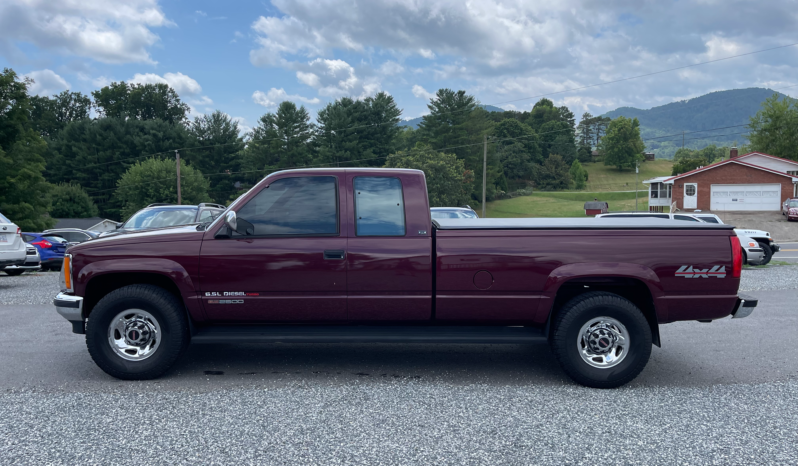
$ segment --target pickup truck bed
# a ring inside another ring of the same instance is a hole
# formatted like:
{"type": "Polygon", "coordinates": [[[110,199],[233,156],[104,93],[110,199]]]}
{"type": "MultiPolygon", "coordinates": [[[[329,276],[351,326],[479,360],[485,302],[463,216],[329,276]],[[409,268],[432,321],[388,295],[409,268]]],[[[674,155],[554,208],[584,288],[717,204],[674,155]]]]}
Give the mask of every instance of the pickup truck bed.
{"type": "Polygon", "coordinates": [[[690,223],[653,219],[431,219],[424,175],[421,171],[396,169],[309,169],[273,173],[230,206],[224,216],[207,225],[178,227],[89,241],[70,248],[63,269],[64,292],[56,298],[56,307],[78,333],[85,333],[91,356],[105,371],[119,378],[152,378],[166,371],[190,341],[333,342],[433,342],[514,343],[547,337],[565,371],[579,383],[600,387],[618,386],[634,378],[647,362],[651,344],[660,344],[658,325],[679,320],[711,321],[734,314],[749,315],[752,301],[741,311],[744,300],[737,293],[742,262],[737,238],[731,225],[690,223]]]}

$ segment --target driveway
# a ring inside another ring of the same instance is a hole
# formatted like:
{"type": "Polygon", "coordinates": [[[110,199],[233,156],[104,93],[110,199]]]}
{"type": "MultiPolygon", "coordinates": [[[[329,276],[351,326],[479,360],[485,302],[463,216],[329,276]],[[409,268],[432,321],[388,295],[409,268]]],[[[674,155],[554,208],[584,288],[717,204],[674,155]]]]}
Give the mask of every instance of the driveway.
{"type": "MultiPolygon", "coordinates": [[[[770,232],[777,243],[792,242],[798,242],[798,222],[788,222],[785,217],[778,212],[712,212],[720,217],[725,223],[734,225],[738,228],[756,229],[770,232]]],[[[797,256],[798,254],[791,254],[797,256]]]]}

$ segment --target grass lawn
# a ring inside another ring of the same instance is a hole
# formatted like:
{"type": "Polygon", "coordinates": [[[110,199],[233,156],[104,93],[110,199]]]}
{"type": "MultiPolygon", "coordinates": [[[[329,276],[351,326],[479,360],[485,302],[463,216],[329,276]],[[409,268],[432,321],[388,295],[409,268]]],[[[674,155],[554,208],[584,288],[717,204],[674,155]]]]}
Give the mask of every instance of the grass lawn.
{"type": "MultiPolygon", "coordinates": [[[[487,203],[487,215],[492,218],[513,217],[584,217],[584,201],[591,201],[595,198],[609,203],[610,211],[620,211],[635,210],[635,192],[629,192],[596,193],[537,192],[529,196],[523,196],[511,199],[500,200],[487,203]]],[[[647,192],[639,192],[638,210],[648,210],[647,192]]]]}
{"type": "MultiPolygon", "coordinates": [[[[585,163],[583,165],[588,172],[588,179],[586,191],[596,192],[603,191],[626,191],[635,189],[635,173],[634,169],[625,169],[621,171],[614,167],[605,166],[602,161],[595,163],[585,163]]],[[[659,176],[670,176],[672,169],[672,161],[664,159],[659,159],[654,161],[642,162],[640,166],[639,181],[638,189],[647,189],[647,185],[642,184],[642,181],[659,176]]]]}

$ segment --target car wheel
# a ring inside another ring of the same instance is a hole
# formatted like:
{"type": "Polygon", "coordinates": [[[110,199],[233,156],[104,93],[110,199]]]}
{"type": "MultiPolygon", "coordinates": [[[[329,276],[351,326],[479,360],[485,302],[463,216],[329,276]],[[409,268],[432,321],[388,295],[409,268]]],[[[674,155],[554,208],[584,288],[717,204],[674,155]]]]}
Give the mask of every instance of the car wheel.
{"type": "Polygon", "coordinates": [[[131,285],[113,291],[99,301],[90,314],[86,328],[86,343],[91,357],[102,370],[114,377],[127,380],[140,380],[156,378],[168,370],[186,348],[190,340],[186,315],[181,302],[173,295],[162,288],[151,285],[131,285]]]}
{"type": "Polygon", "coordinates": [[[761,265],[765,265],[769,263],[770,262],[773,255],[773,251],[772,250],[768,244],[763,242],[759,242],[760,247],[763,249],[764,253],[764,257],[760,264],[761,265]]]}
{"type": "Polygon", "coordinates": [[[642,312],[630,301],[616,294],[605,292],[590,292],[574,298],[566,304],[556,316],[551,337],[552,350],[559,363],[568,376],[578,383],[592,388],[614,388],[630,382],[643,370],[650,357],[652,342],[651,328],[642,312]]]}
{"type": "Polygon", "coordinates": [[[752,265],[748,263],[747,253],[745,249],[743,248],[741,248],[742,256],[742,261],[743,265],[747,265],[745,264],[752,265]]]}
{"type": "Polygon", "coordinates": [[[8,269],[4,269],[3,271],[10,276],[18,276],[25,272],[24,271],[24,270],[17,269],[13,269],[9,270],[8,269]]]}

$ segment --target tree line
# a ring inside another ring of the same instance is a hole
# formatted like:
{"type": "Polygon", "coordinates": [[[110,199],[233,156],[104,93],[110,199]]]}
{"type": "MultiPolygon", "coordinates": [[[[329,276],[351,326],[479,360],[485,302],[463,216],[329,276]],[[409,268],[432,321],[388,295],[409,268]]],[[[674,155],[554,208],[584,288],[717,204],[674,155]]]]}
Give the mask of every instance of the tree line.
{"type": "Polygon", "coordinates": [[[461,90],[439,89],[428,105],[429,112],[416,129],[400,126],[402,112],[391,95],[383,92],[364,99],[340,98],[319,109],[314,122],[308,110],[287,100],[262,116],[252,130],[243,135],[237,121],[219,110],[189,119],[189,108],[167,84],[113,83],[87,95],[68,91],[49,97],[28,95],[32,81],[6,68],[0,76],[0,211],[28,230],[40,230],[52,225],[53,218],[101,215],[119,221],[150,202],[176,202],[175,150],[180,150],[183,203],[215,202],[227,204],[271,172],[285,168],[318,167],[402,167],[423,169],[427,175],[432,205],[449,206],[479,203],[482,191],[483,141],[487,137],[486,199],[493,200],[515,190],[532,187],[545,190],[583,189],[588,176],[583,164],[596,160],[592,153],[596,150],[605,164],[622,169],[633,168],[642,157],[643,146],[638,120],[620,117],[614,120],[585,114],[576,126],[574,114],[565,106],[556,107],[550,99],[540,99],[530,111],[487,112],[474,97],[461,90]]]}

